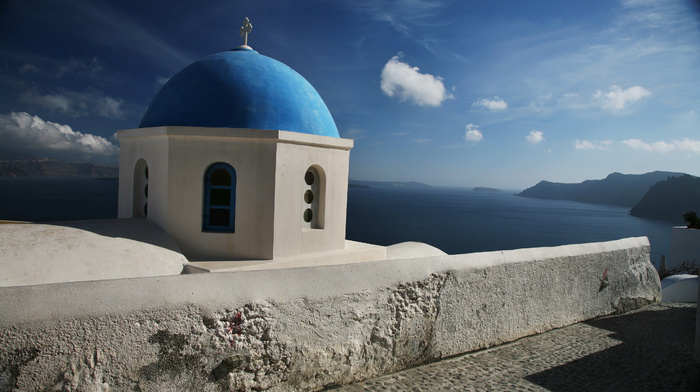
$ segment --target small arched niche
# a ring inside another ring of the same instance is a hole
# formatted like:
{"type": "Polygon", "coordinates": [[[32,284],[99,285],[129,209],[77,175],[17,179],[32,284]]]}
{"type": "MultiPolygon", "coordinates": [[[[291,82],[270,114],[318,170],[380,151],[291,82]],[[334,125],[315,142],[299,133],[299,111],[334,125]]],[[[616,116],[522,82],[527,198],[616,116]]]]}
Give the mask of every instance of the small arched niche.
{"type": "Polygon", "coordinates": [[[146,218],[148,211],[148,188],[149,174],[147,162],[143,159],[139,159],[134,167],[133,184],[133,209],[132,216],[146,218]]]}
{"type": "Polygon", "coordinates": [[[304,183],[302,197],[302,228],[323,229],[324,225],[325,212],[326,182],[325,173],[321,167],[317,165],[312,165],[306,171],[303,179],[304,183]]]}

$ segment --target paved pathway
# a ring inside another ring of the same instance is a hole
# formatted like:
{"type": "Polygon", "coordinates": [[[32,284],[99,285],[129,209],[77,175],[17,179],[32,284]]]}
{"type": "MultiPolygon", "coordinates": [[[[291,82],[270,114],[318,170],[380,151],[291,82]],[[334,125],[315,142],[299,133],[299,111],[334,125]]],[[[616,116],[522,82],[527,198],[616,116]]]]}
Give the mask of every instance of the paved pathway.
{"type": "Polygon", "coordinates": [[[693,361],[696,304],[664,304],[650,306],[640,310],[622,315],[601,318],[517,340],[497,347],[468,354],[386,376],[334,389],[333,392],[379,391],[633,391],[700,391],[700,364],[693,361]]]}

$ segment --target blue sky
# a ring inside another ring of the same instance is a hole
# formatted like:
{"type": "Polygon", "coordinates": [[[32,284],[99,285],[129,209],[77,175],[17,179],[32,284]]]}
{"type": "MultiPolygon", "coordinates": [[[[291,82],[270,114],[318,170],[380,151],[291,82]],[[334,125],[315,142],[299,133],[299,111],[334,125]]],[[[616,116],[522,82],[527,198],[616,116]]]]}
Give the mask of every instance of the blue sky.
{"type": "Polygon", "coordinates": [[[350,178],[368,180],[419,181],[433,185],[525,188],[542,180],[573,182],[601,178],[612,172],[635,173],[664,170],[700,175],[700,22],[697,3],[689,0],[561,1],[314,1],[261,1],[211,0],[204,3],[177,1],[63,1],[11,0],[0,3],[0,148],[57,158],[117,163],[116,130],[135,128],[159,87],[181,68],[203,57],[241,45],[238,29],[246,15],[254,25],[248,42],[255,50],[289,65],[313,84],[328,105],[342,137],[356,140],[351,156],[350,178]]]}

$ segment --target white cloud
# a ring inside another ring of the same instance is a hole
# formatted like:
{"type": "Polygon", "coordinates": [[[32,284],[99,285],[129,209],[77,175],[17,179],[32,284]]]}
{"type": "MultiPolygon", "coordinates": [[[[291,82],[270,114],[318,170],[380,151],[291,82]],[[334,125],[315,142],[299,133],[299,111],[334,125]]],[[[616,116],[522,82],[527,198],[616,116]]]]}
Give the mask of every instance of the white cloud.
{"type": "Polygon", "coordinates": [[[590,141],[586,140],[576,140],[575,143],[575,148],[578,150],[586,150],[595,149],[595,146],[590,141]]]}
{"type": "Polygon", "coordinates": [[[418,138],[415,138],[411,139],[413,142],[421,144],[426,143],[431,141],[431,139],[418,138]]]}
{"type": "Polygon", "coordinates": [[[419,68],[411,66],[400,61],[401,53],[391,58],[385,65],[381,74],[381,81],[380,85],[383,92],[390,97],[396,96],[402,101],[408,101],[415,104],[423,106],[440,106],[443,100],[452,98],[451,94],[447,92],[441,78],[428,74],[423,74],[419,72],[419,68]]]}
{"type": "Polygon", "coordinates": [[[575,149],[580,150],[591,150],[595,149],[602,150],[609,150],[610,146],[613,142],[609,140],[598,141],[580,140],[577,139],[575,142],[575,149]]]}
{"type": "Polygon", "coordinates": [[[57,112],[68,113],[71,107],[71,102],[66,96],[55,94],[50,94],[42,95],[34,88],[23,93],[20,97],[20,101],[36,105],[45,109],[47,109],[53,112],[57,112]]]}
{"type": "Polygon", "coordinates": [[[539,94],[536,98],[531,101],[529,105],[530,109],[532,109],[536,111],[542,111],[547,104],[551,101],[553,95],[551,93],[547,94],[539,94]]]}
{"type": "Polygon", "coordinates": [[[678,141],[673,141],[673,143],[677,148],[678,150],[692,152],[696,153],[700,153],[700,140],[693,140],[686,138],[682,140],[678,141]]]}
{"type": "Polygon", "coordinates": [[[121,107],[123,100],[120,100],[105,96],[98,101],[96,106],[98,114],[104,117],[120,118],[123,114],[121,107]]]}
{"type": "Polygon", "coordinates": [[[466,127],[466,132],[464,137],[466,141],[475,142],[479,142],[483,139],[483,135],[481,131],[479,129],[478,131],[478,126],[473,124],[467,124],[466,127]]]}
{"type": "Polygon", "coordinates": [[[639,139],[628,139],[621,141],[627,146],[634,149],[653,152],[666,153],[673,151],[683,151],[695,153],[700,153],[700,140],[693,140],[686,138],[679,140],[674,140],[670,142],[660,141],[651,143],[645,142],[639,139]]]}
{"type": "Polygon", "coordinates": [[[494,111],[503,110],[507,109],[508,107],[507,103],[502,99],[498,97],[494,97],[493,99],[489,99],[483,98],[478,100],[474,102],[472,106],[482,106],[487,109],[494,111]]]}
{"type": "Polygon", "coordinates": [[[582,105],[579,93],[566,93],[562,95],[557,99],[557,103],[563,107],[576,108],[580,108],[582,105]]]}
{"type": "Polygon", "coordinates": [[[123,100],[110,97],[97,90],[84,93],[69,91],[62,91],[58,94],[40,94],[36,88],[33,88],[24,92],[20,97],[20,101],[34,105],[53,112],[62,113],[75,117],[84,116],[91,113],[94,113],[104,117],[120,118],[124,113],[121,107],[123,100]]]}
{"type": "Polygon", "coordinates": [[[74,131],[70,126],[43,120],[37,116],[33,116],[23,112],[12,112],[0,116],[0,140],[3,140],[3,147],[20,151],[24,151],[51,157],[74,160],[99,160],[103,161],[107,158],[117,156],[120,149],[104,137],[74,131]]]}
{"type": "Polygon", "coordinates": [[[620,86],[612,86],[610,91],[604,93],[599,90],[592,96],[596,99],[601,100],[601,107],[613,111],[619,111],[624,109],[627,103],[632,103],[651,95],[651,92],[640,86],[634,86],[623,90],[620,86]]]}
{"type": "Polygon", "coordinates": [[[528,142],[532,144],[536,144],[541,142],[545,140],[544,135],[543,137],[543,132],[538,130],[531,130],[527,136],[525,136],[525,137],[528,142]]]}

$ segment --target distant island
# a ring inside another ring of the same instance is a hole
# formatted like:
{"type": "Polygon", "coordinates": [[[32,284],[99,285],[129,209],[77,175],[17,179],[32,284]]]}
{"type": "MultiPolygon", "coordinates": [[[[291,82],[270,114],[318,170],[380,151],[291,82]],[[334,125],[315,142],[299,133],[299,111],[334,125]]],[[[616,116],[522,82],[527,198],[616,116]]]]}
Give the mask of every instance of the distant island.
{"type": "Polygon", "coordinates": [[[118,177],[119,173],[119,167],[89,162],[71,162],[54,159],[44,158],[31,158],[29,159],[5,160],[0,160],[0,176],[77,176],[100,177],[118,177]]]}
{"type": "Polygon", "coordinates": [[[349,187],[352,188],[429,188],[430,186],[426,184],[412,181],[408,182],[396,182],[388,181],[390,182],[378,181],[370,181],[354,180],[350,179],[349,182],[349,187]]]}
{"type": "Polygon", "coordinates": [[[700,178],[683,173],[657,171],[638,175],[629,175],[617,173],[612,173],[602,180],[590,180],[574,184],[557,183],[542,181],[536,185],[516,195],[526,197],[545,199],[568,200],[582,202],[602,204],[609,204],[630,207],[630,215],[646,218],[659,219],[678,222],[682,222],[684,213],[691,211],[700,212],[700,178]]]}
{"type": "Polygon", "coordinates": [[[683,223],[683,214],[691,211],[700,213],[700,178],[689,175],[683,175],[679,177],[671,177],[664,181],[659,182],[652,186],[639,202],[631,209],[630,214],[634,216],[657,219],[670,220],[683,223]]]}
{"type": "Polygon", "coordinates": [[[475,192],[501,192],[501,190],[499,189],[487,187],[474,187],[473,190],[475,192]]]}
{"type": "Polygon", "coordinates": [[[536,185],[521,192],[516,196],[545,199],[567,200],[590,203],[607,204],[631,207],[637,204],[651,187],[660,181],[664,181],[671,177],[680,177],[686,173],[656,171],[637,175],[629,174],[613,173],[601,180],[587,180],[581,183],[558,183],[546,181],[542,181],[536,185]]]}

